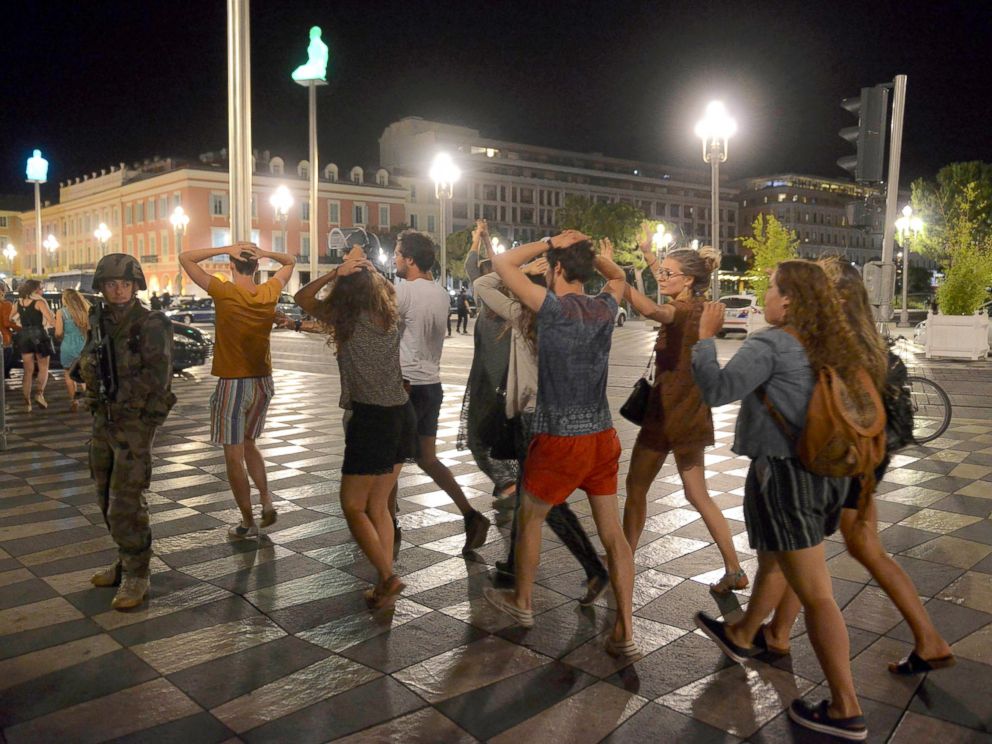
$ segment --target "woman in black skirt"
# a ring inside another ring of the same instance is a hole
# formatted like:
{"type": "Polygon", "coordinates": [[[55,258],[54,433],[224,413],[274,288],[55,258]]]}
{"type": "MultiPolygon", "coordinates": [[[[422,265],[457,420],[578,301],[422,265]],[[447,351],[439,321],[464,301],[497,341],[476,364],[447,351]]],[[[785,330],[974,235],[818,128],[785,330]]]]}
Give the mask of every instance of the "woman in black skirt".
{"type": "Polygon", "coordinates": [[[48,405],[44,393],[48,378],[49,359],[54,352],[53,344],[47,329],[54,325],[54,316],[46,301],[43,299],[40,282],[36,280],[27,280],[20,285],[18,292],[19,298],[10,321],[21,326],[21,330],[17,335],[17,346],[22,357],[23,367],[23,395],[28,412],[32,411],[32,382],[37,369],[37,384],[33,399],[41,408],[47,409],[48,405]]]}

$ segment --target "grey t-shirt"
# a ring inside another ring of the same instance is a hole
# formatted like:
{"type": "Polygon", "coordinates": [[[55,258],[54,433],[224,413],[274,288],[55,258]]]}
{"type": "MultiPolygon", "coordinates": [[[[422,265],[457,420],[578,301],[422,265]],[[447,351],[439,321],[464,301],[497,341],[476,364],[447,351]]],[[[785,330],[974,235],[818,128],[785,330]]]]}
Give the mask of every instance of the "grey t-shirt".
{"type": "Polygon", "coordinates": [[[447,292],[438,284],[425,278],[411,281],[401,281],[396,289],[400,334],[400,359],[403,377],[415,386],[440,383],[440,360],[447,329],[449,302],[447,292]]]}
{"type": "Polygon", "coordinates": [[[409,399],[403,387],[399,354],[399,332],[397,328],[385,330],[372,321],[364,312],[357,320],[352,336],[338,349],[337,358],[341,381],[340,407],[350,410],[352,402],[389,407],[403,404],[409,399]]]}
{"type": "Polygon", "coordinates": [[[612,295],[603,293],[593,297],[577,294],[567,294],[559,298],[549,291],[538,313],[538,390],[533,432],[562,436],[578,436],[596,433],[611,428],[612,422],[606,396],[609,360],[617,303],[612,295]]]}

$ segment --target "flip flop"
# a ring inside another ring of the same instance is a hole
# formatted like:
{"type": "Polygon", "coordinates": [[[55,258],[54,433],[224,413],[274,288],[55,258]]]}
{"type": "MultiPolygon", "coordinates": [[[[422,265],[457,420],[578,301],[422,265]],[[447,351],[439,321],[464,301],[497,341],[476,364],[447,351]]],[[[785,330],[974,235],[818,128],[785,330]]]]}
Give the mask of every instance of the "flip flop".
{"type": "Polygon", "coordinates": [[[611,656],[618,658],[636,658],[641,656],[642,652],[633,640],[621,641],[614,640],[612,636],[608,636],[604,642],[604,650],[611,656]]]}
{"type": "Polygon", "coordinates": [[[394,575],[384,582],[381,588],[376,587],[373,608],[377,610],[393,605],[400,594],[407,586],[394,575]]]}
{"type": "Polygon", "coordinates": [[[753,645],[759,648],[763,653],[767,653],[778,657],[782,657],[790,655],[790,648],[777,646],[768,643],[765,633],[766,625],[762,624],[759,628],[753,640],[753,645]]]}
{"type": "Polygon", "coordinates": [[[951,667],[956,664],[956,659],[952,654],[928,660],[922,658],[913,650],[908,656],[899,662],[889,662],[889,672],[896,675],[908,676],[927,673],[928,672],[951,667]]]}

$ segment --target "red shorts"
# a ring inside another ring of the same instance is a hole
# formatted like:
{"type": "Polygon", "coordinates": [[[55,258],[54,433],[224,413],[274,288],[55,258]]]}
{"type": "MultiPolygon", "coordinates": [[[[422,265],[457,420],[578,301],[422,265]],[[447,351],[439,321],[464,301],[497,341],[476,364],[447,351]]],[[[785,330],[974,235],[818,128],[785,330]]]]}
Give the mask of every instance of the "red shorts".
{"type": "Polygon", "coordinates": [[[526,491],[542,501],[553,505],[564,503],[570,494],[577,489],[585,491],[588,496],[616,495],[618,484],[618,461],[621,451],[620,443],[615,429],[611,428],[594,434],[575,436],[558,436],[542,433],[535,435],[530,443],[524,467],[523,487],[526,491]]]}

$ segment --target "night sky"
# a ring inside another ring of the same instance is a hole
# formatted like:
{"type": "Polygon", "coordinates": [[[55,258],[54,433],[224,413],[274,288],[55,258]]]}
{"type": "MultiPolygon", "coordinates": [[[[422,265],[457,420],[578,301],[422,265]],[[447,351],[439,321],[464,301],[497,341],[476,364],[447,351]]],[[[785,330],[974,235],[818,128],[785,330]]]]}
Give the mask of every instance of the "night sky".
{"type": "MultiPolygon", "coordinates": [[[[320,24],[331,51],[330,85],[318,93],[321,163],[374,165],[382,128],[402,116],[417,115],[471,126],[496,138],[666,163],[702,166],[700,146],[691,131],[708,98],[721,97],[740,124],[725,172],[734,177],[792,170],[842,178],[835,161],[849,150],[836,132],[855,120],[838,106],[840,99],[903,72],[909,76],[901,185],[955,160],[992,159],[992,44],[992,5],[986,0],[962,2],[602,2],[396,3],[383,0],[256,0],[252,5],[253,146],[297,160],[307,155],[306,93],[288,74],[306,59],[307,27],[320,24]]],[[[59,180],[154,155],[188,157],[226,147],[226,4],[221,0],[190,2],[13,2],[4,12],[5,41],[0,47],[0,194],[28,194],[23,165],[33,147],[40,147],[52,164],[46,196],[54,198],[59,180]]]]}

